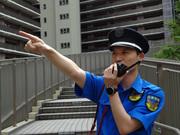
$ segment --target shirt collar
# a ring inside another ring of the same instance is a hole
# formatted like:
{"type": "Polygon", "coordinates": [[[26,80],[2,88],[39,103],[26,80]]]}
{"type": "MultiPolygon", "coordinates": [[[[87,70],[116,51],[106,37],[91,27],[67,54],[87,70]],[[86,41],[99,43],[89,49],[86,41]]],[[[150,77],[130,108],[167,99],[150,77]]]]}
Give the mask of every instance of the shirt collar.
{"type": "Polygon", "coordinates": [[[143,81],[140,75],[138,74],[136,78],[133,83],[132,82],[131,88],[135,89],[138,93],[143,93],[143,89],[141,88],[143,88],[142,84],[143,86],[143,81]]]}
{"type": "MultiPolygon", "coordinates": [[[[141,93],[143,93],[143,81],[140,75],[141,74],[138,74],[135,79],[130,88],[129,89],[133,88],[136,92],[141,93]]],[[[118,86],[119,93],[120,92],[124,92],[124,90],[122,86],[121,81],[118,86]]]]}

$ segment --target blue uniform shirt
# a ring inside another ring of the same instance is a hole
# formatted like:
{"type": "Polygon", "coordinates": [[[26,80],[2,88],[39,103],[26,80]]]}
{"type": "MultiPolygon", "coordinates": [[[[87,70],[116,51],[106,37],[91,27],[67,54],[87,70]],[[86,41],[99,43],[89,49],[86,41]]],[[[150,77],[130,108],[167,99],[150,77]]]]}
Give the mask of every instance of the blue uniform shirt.
{"type": "MultiPolygon", "coordinates": [[[[153,123],[157,117],[162,108],[163,107],[165,98],[164,93],[161,88],[158,87],[144,80],[138,75],[132,85],[130,89],[124,90],[123,89],[120,83],[118,86],[118,91],[120,99],[126,111],[132,118],[136,119],[141,122],[143,126],[138,130],[131,133],[128,135],[150,135],[153,125],[153,123]]],[[[101,76],[97,76],[88,72],[86,72],[86,79],[85,84],[83,89],[82,89],[76,85],[75,86],[75,92],[78,96],[85,97],[93,101],[98,104],[99,104],[99,108],[97,116],[97,130],[99,127],[104,107],[108,105],[108,110],[104,118],[102,126],[100,133],[102,135],[117,135],[121,134],[119,133],[111,110],[109,98],[107,93],[106,92],[105,88],[99,100],[98,101],[98,96],[104,84],[104,78],[101,76]]]]}

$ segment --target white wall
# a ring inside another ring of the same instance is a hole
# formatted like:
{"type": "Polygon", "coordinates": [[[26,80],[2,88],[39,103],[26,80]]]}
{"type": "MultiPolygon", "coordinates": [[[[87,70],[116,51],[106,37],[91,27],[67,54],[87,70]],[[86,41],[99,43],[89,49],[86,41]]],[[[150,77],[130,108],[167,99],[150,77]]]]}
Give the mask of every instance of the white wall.
{"type": "Polygon", "coordinates": [[[66,0],[40,0],[41,18],[41,33],[42,37],[41,38],[48,44],[60,52],[65,55],[72,54],[77,54],[81,53],[81,46],[80,27],[80,7],[79,0],[67,0],[68,3],[66,3],[66,0]],[[65,33],[63,34],[61,33],[61,29],[65,29],[65,30],[69,29],[69,33],[65,33]],[[70,16],[69,17],[65,19],[60,19],[60,14],[61,14],[61,16],[66,15],[70,16]],[[45,31],[47,31],[47,37],[43,36],[45,31]],[[46,9],[43,9],[43,4],[46,4],[46,9]],[[45,24],[44,21],[44,17],[46,17],[47,22],[45,24]],[[60,2],[62,3],[60,6],[60,2]]]}

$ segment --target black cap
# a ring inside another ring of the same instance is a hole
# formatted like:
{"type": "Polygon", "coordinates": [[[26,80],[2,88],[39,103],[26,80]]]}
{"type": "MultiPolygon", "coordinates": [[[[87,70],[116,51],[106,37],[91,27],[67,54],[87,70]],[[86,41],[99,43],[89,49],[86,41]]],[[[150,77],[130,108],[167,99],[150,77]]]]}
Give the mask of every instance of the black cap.
{"type": "Polygon", "coordinates": [[[127,47],[136,48],[138,50],[144,52],[142,53],[147,53],[149,49],[149,44],[147,39],[141,34],[133,29],[129,28],[125,28],[120,27],[113,29],[108,35],[108,37],[110,45],[109,49],[112,51],[113,47],[119,46],[123,46],[127,47]]]}

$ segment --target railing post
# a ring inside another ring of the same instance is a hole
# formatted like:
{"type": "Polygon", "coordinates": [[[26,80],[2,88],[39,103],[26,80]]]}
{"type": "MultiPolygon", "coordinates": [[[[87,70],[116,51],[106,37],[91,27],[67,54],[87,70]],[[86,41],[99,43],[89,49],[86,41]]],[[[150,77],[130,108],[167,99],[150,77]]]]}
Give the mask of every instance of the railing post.
{"type": "Polygon", "coordinates": [[[157,85],[160,86],[162,73],[163,69],[162,71],[162,65],[161,64],[157,64],[157,68],[156,72],[157,78],[157,85]]]}
{"type": "Polygon", "coordinates": [[[34,64],[35,72],[34,71],[35,75],[34,73],[35,76],[35,80],[34,78],[35,84],[35,105],[37,102],[37,75],[38,77],[37,72],[37,58],[34,58],[34,62],[35,66],[34,64]]]}
{"type": "Polygon", "coordinates": [[[12,70],[13,72],[13,125],[15,128],[16,124],[16,90],[17,92],[16,88],[17,90],[16,85],[16,60],[13,60],[12,70]]]}
{"type": "Polygon", "coordinates": [[[2,80],[2,73],[1,75],[2,71],[2,66],[0,64],[0,135],[1,135],[2,125],[1,119],[2,121],[1,117],[2,117],[1,111],[2,113],[2,107],[1,109],[2,105],[1,107],[2,102],[1,93],[2,87],[2,83],[1,85],[2,81],[1,78],[2,80]]]}
{"type": "Polygon", "coordinates": [[[59,72],[58,68],[56,68],[58,77],[58,87],[60,87],[60,70],[59,72]]]}
{"type": "Polygon", "coordinates": [[[91,58],[92,53],[89,53],[90,65],[90,72],[94,72],[92,70],[92,56],[91,58]]]}
{"type": "Polygon", "coordinates": [[[51,62],[50,67],[50,86],[51,84],[50,88],[51,98],[53,95],[53,66],[51,62]]]}
{"type": "Polygon", "coordinates": [[[82,69],[82,53],[80,54],[78,54],[79,60],[79,64],[81,65],[79,65],[82,69]]]}
{"type": "Polygon", "coordinates": [[[24,69],[25,75],[25,119],[27,122],[28,118],[28,75],[27,71],[28,73],[27,66],[28,62],[26,58],[24,62],[25,67],[25,71],[24,69]]]}
{"type": "Polygon", "coordinates": [[[84,54],[85,60],[85,64],[84,62],[85,66],[85,71],[87,71],[87,53],[84,54]]]}
{"type": "MultiPolygon", "coordinates": [[[[98,56],[97,54],[99,53],[95,53],[95,60],[94,58],[95,63],[95,67],[96,69],[98,66],[98,71],[99,69],[97,62],[98,56]]],[[[97,74],[99,73],[97,70],[93,71],[97,74]]]]}
{"type": "Polygon", "coordinates": [[[103,63],[104,63],[102,68],[101,69],[102,72],[104,68],[105,70],[106,66],[106,59],[107,61],[105,53],[100,54],[103,56],[103,63]]]}
{"type": "Polygon", "coordinates": [[[45,73],[46,75],[45,68],[45,58],[44,57],[42,58],[43,64],[43,83],[44,95],[44,99],[46,99],[46,85],[45,87],[46,81],[45,76],[46,78],[45,73]]]}

